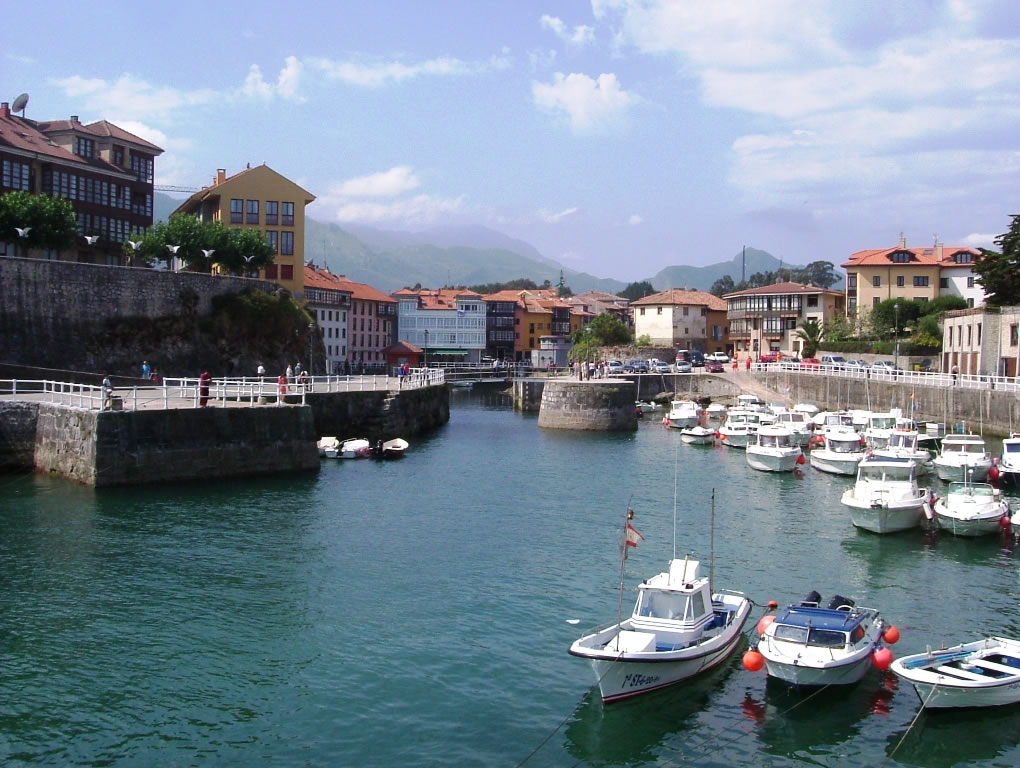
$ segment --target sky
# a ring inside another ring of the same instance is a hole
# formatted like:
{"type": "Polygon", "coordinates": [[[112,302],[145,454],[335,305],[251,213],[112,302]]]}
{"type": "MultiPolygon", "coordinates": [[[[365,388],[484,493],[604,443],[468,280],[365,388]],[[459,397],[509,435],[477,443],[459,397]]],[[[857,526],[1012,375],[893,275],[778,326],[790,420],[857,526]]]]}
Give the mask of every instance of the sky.
{"type": "Polygon", "coordinates": [[[523,240],[569,268],[629,282],[646,278],[673,264],[703,265],[733,258],[746,244],[798,265],[821,259],[839,264],[857,250],[906,244],[990,246],[1020,209],[1020,3],[1015,0],[749,0],[745,2],[665,0],[422,0],[244,3],[180,2],[160,8],[113,0],[83,14],[72,3],[15,3],[4,10],[5,42],[0,53],[0,99],[30,93],[26,116],[35,119],[107,119],[166,149],[156,162],[156,185],[198,187],[210,184],[218,167],[233,173],[263,161],[317,196],[306,214],[321,221],[412,231],[479,224],[523,240]]]}

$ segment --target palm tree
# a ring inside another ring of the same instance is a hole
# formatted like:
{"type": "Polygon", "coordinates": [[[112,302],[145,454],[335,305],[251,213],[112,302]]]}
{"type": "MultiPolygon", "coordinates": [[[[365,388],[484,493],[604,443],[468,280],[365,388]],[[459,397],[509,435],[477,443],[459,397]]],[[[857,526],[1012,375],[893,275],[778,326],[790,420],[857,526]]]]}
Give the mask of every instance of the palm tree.
{"type": "Polygon", "coordinates": [[[820,343],[823,333],[822,327],[817,320],[806,320],[796,330],[796,336],[803,341],[802,357],[813,357],[820,343]]]}

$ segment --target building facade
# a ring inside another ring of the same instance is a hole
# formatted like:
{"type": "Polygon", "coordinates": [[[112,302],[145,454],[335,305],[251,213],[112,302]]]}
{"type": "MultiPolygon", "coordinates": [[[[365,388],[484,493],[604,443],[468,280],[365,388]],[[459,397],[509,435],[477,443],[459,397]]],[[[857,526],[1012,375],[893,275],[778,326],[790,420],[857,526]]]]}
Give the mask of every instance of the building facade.
{"type": "Polygon", "coordinates": [[[720,326],[719,320],[727,312],[727,305],[725,301],[705,291],[678,289],[670,289],[630,302],[634,332],[637,338],[647,336],[652,346],[669,347],[707,352],[716,351],[726,351],[725,329],[716,328],[715,335],[717,339],[711,339],[710,325],[720,326]],[[708,318],[711,312],[719,313],[711,325],[708,318]]]}
{"type": "Polygon", "coordinates": [[[398,341],[408,342],[422,349],[430,365],[461,362],[479,363],[486,348],[487,318],[486,304],[481,295],[470,291],[453,289],[421,290],[402,289],[391,295],[397,303],[398,323],[398,341]]]}
{"type": "Polygon", "coordinates": [[[204,188],[190,197],[175,210],[173,215],[184,213],[195,215],[202,221],[219,221],[229,227],[250,227],[260,229],[274,250],[273,263],[261,270],[260,277],[278,283],[297,295],[303,294],[305,225],[305,209],[316,197],[263,163],[228,177],[225,169],[218,169],[212,186],[204,188]]]}
{"type": "Polygon", "coordinates": [[[841,265],[847,272],[845,295],[848,314],[856,314],[858,310],[870,309],[882,301],[894,298],[928,301],[943,295],[959,295],[965,298],[972,307],[984,305],[984,292],[976,281],[972,266],[981,253],[976,249],[960,246],[945,246],[939,242],[931,247],[907,247],[905,238],[901,237],[897,247],[858,251],[841,265]]]}
{"type": "Polygon", "coordinates": [[[385,372],[387,364],[385,350],[394,343],[397,324],[397,301],[368,284],[355,282],[342,275],[338,275],[338,287],[342,290],[349,291],[351,295],[351,308],[348,320],[348,360],[344,362],[346,371],[348,361],[352,371],[370,371],[385,372]]]}
{"type": "Polygon", "coordinates": [[[782,282],[776,284],[732,293],[725,296],[730,339],[736,353],[750,354],[755,359],[765,352],[800,356],[804,342],[797,337],[796,330],[801,323],[814,320],[821,325],[837,315],[845,315],[845,293],[791,282],[782,282]]]}
{"type": "Polygon", "coordinates": [[[352,309],[353,292],[348,283],[325,268],[319,268],[310,263],[304,266],[304,296],[309,311],[313,314],[322,339],[325,356],[324,370],[318,369],[313,360],[308,361],[312,373],[321,372],[336,374],[345,372],[348,359],[348,316],[352,309]]]}
{"type": "Polygon", "coordinates": [[[13,115],[8,102],[2,102],[0,110],[0,194],[20,190],[69,200],[74,208],[80,238],[73,249],[60,253],[26,252],[13,242],[0,242],[0,255],[26,255],[47,258],[119,265],[124,263],[124,242],[148,229],[153,223],[154,173],[155,158],[164,152],[161,148],[105,120],[83,124],[75,114],[69,120],[36,121],[13,115]]]}
{"type": "Polygon", "coordinates": [[[947,312],[943,316],[942,371],[951,371],[955,368],[960,374],[1015,377],[1020,369],[1020,306],[967,309],[947,312]]]}

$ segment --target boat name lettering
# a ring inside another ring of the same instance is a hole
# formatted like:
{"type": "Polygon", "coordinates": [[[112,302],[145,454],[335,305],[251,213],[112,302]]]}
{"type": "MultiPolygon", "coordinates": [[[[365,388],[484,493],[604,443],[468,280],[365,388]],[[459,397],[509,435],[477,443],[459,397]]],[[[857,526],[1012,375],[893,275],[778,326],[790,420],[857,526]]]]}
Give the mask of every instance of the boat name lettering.
{"type": "Polygon", "coordinates": [[[624,677],[622,684],[622,687],[628,687],[630,688],[648,686],[658,682],[660,677],[654,676],[638,674],[629,674],[624,677]]]}

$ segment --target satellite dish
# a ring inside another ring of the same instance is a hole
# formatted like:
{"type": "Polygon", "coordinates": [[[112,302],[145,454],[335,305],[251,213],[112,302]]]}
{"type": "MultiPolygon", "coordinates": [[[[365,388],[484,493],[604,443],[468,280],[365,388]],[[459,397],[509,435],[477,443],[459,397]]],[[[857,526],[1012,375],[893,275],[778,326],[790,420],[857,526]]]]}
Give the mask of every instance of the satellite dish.
{"type": "Polygon", "coordinates": [[[17,96],[11,106],[12,112],[24,111],[29,101],[29,93],[23,93],[17,96]]]}

